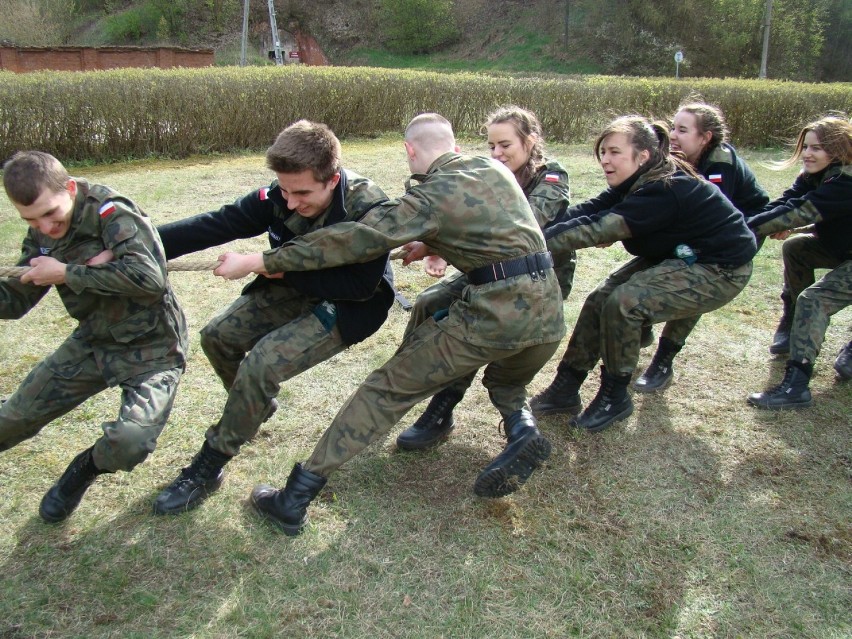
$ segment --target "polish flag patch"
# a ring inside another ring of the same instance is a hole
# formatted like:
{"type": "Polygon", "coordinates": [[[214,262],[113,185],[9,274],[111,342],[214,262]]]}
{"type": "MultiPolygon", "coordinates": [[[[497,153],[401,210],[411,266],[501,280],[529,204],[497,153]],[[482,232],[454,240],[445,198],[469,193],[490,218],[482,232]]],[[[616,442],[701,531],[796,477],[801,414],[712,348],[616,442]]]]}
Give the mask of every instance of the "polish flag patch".
{"type": "Polygon", "coordinates": [[[546,174],[544,179],[546,182],[555,183],[559,182],[559,175],[554,173],[550,173],[546,174]]]}
{"type": "Polygon", "coordinates": [[[713,183],[716,184],[721,184],[722,182],[722,175],[720,174],[712,174],[708,176],[708,180],[713,183]]]}
{"type": "Polygon", "coordinates": [[[99,210],[99,216],[102,218],[108,217],[110,215],[115,212],[116,208],[113,202],[109,201],[101,206],[99,210]]]}
{"type": "Polygon", "coordinates": [[[270,189],[268,187],[264,187],[259,190],[259,198],[262,202],[263,201],[267,200],[269,196],[268,195],[270,189]]]}

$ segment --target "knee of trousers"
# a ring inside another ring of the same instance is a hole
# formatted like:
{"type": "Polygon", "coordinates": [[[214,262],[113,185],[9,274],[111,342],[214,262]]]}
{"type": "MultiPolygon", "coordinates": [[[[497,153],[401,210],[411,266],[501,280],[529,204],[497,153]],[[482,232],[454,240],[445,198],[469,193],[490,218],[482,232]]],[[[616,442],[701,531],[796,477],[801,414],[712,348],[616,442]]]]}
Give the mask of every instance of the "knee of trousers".
{"type": "Polygon", "coordinates": [[[619,287],[609,295],[603,305],[602,312],[602,316],[614,319],[622,319],[637,322],[645,322],[652,319],[651,314],[647,312],[630,290],[619,287]]]}
{"type": "Polygon", "coordinates": [[[133,422],[126,421],[122,422],[107,422],[103,424],[104,435],[95,443],[93,457],[97,468],[108,471],[129,471],[142,462],[155,450],[157,439],[162,429],[161,425],[143,425],[133,422]]]}

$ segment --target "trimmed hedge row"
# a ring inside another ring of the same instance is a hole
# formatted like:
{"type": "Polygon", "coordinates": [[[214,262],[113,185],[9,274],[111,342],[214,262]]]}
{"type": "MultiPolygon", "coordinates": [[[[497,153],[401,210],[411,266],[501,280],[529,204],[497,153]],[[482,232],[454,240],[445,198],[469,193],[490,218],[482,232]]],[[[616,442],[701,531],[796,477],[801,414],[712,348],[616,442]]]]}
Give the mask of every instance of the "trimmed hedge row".
{"type": "Polygon", "coordinates": [[[751,80],[692,79],[688,80],[605,77],[520,77],[344,67],[290,67],[212,68],[187,70],[130,69],[80,73],[68,72],[0,73],[0,160],[20,149],[44,149],[66,160],[105,160],[161,155],[179,157],[193,154],[266,148],[282,128],[299,117],[327,123],[339,136],[369,136],[402,130],[411,117],[423,111],[437,111],[449,119],[459,135],[478,135],[484,116],[499,104],[515,103],[533,109],[541,119],[548,140],[586,143],[613,115],[639,113],[654,117],[670,116],[684,96],[695,92],[724,109],[735,144],[745,146],[776,146],[794,136],[803,123],[832,109],[852,113],[852,84],[813,84],[751,80]]]}

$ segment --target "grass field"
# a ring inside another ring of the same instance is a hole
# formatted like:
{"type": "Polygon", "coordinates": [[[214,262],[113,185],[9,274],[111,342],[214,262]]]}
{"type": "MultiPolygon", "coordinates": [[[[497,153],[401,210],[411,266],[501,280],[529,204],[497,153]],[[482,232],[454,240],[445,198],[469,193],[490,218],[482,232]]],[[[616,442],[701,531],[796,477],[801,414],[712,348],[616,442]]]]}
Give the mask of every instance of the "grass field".
{"type": "MultiPolygon", "coordinates": [[[[371,338],[286,384],[279,396],[282,408],[229,466],[224,487],[198,510],[177,517],[153,517],[150,505],[158,492],[196,452],[226,397],[198,345],[197,333],[214,311],[233,299],[245,282],[228,282],[204,273],[175,273],[171,279],[188,317],[192,339],[188,366],[171,420],[154,455],[133,472],[101,477],[71,518],[59,526],[41,523],[37,503],[76,453],[91,444],[118,409],[118,392],[112,388],[44,429],[42,433],[0,456],[0,638],[61,637],[99,638],[434,637],[793,637],[832,638],[851,637],[852,490],[852,385],[836,381],[832,361],[850,337],[852,308],[835,315],[813,378],[814,407],[800,412],[765,413],[748,407],[745,396],[779,381],[784,364],[766,351],[780,311],[780,243],[769,241],[756,259],[752,283],[733,303],[703,319],[675,364],[675,383],[661,395],[633,397],[637,409],[628,420],[598,435],[572,432],[561,417],[544,418],[539,426],[554,444],[553,456],[519,493],[499,500],[476,499],[471,486],[478,472],[502,447],[498,416],[478,382],[457,410],[457,429],[449,443],[421,454],[396,452],[393,439],[423,408],[417,406],[386,438],[336,472],[311,510],[312,523],[300,538],[285,538],[254,516],[246,500],[257,483],[282,484],[294,462],[304,460],[342,402],[368,373],[393,354],[408,316],[396,305],[387,324],[371,338]]],[[[157,224],[217,207],[271,180],[260,155],[83,167],[71,172],[111,186],[139,202],[157,224]]],[[[52,291],[38,308],[19,321],[0,321],[0,395],[12,393],[30,369],[74,328],[52,291]]],[[[392,195],[400,195],[406,174],[403,149],[398,137],[344,142],[345,166],[372,177],[392,195]]],[[[619,246],[581,251],[573,295],[564,303],[570,330],[587,292],[628,255],[619,246]]],[[[587,147],[552,146],[549,153],[568,167],[575,203],[601,191],[604,181],[587,147]]],[[[0,264],[13,265],[25,226],[0,194],[0,264]]],[[[772,196],[791,183],[795,171],[770,172],[761,163],[784,152],[743,152],[772,196]]],[[[397,284],[411,298],[433,281],[417,267],[396,267],[397,284]]],[[[556,358],[532,382],[530,395],[547,387],[554,373],[556,358]]],[[[237,250],[260,250],[264,238],[234,244],[237,250]]],[[[594,374],[582,392],[587,402],[597,388],[594,374]]],[[[464,148],[484,153],[484,143],[469,140],[464,148]]],[[[639,366],[646,365],[653,352],[645,349],[639,366]]]]}

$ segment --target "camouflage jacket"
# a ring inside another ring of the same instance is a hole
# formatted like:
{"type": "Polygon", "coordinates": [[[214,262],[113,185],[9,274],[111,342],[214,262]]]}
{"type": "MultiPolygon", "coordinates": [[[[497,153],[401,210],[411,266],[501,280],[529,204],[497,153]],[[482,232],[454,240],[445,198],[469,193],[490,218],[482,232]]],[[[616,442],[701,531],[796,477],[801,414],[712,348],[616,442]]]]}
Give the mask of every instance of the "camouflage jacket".
{"type": "Polygon", "coordinates": [[[749,220],[749,226],[757,236],[766,236],[783,230],[799,228],[814,224],[814,234],[829,252],[841,260],[852,259],[852,166],[835,163],[814,176],[801,172],[791,187],[784,192],[781,197],[768,204],[764,212],[749,220]]]}
{"type": "MultiPolygon", "coordinates": [[[[463,273],[497,262],[545,250],[544,239],[524,194],[509,170],[491,159],[448,153],[436,159],[425,175],[411,176],[420,184],[410,185],[403,197],[374,208],[358,222],[341,223],[290,241],[280,248],[267,251],[264,256],[265,266],[270,273],[318,269],[353,262],[363,262],[412,240],[421,240],[463,273]]],[[[522,275],[482,285],[468,285],[461,300],[450,307],[448,318],[438,325],[458,338],[480,346],[507,349],[557,341],[565,334],[561,298],[556,277],[543,279],[522,275]]]]}
{"type": "Polygon", "coordinates": [[[539,166],[528,183],[523,189],[535,217],[540,227],[544,228],[557,217],[560,212],[569,205],[570,192],[567,172],[558,161],[548,160],[539,166]]]}
{"type": "MultiPolygon", "coordinates": [[[[358,220],[373,207],[389,199],[382,190],[371,181],[351,171],[342,170],[328,210],[314,218],[302,217],[289,208],[276,180],[270,185],[254,191],[215,211],[200,214],[158,227],[167,256],[171,259],[238,239],[254,237],[266,232],[272,249],[281,246],[287,241],[314,230],[342,222],[358,220]]],[[[394,299],[391,275],[388,264],[388,253],[383,253],[367,263],[347,265],[313,271],[287,273],[283,279],[257,278],[244,288],[243,294],[262,287],[290,286],[306,297],[319,301],[333,300],[338,308],[338,325],[343,341],[349,344],[360,342],[380,328],[394,299]]]]}
{"type": "Polygon", "coordinates": [[[722,143],[704,156],[695,169],[709,181],[715,184],[743,215],[747,221],[765,208],[770,199],[764,189],[759,185],[755,176],[748,165],[738,156],[734,148],[726,143],[722,143]]]}
{"type": "Polygon", "coordinates": [[[557,261],[564,251],[593,246],[621,240],[625,249],[631,254],[654,260],[673,258],[678,245],[690,246],[699,263],[720,265],[729,268],[736,268],[751,261],[757,250],[755,239],[745,223],[743,216],[718,189],[706,181],[678,172],[668,179],[647,180],[645,174],[628,178],[623,184],[608,189],[596,197],[567,209],[561,221],[546,230],[547,243],[557,261]]]}
{"type": "MultiPolygon", "coordinates": [[[[64,237],[54,240],[30,228],[23,242],[19,265],[26,266],[36,256],[48,255],[66,264],[66,283],[55,287],[68,313],[79,322],[71,337],[88,346],[108,385],[114,385],[139,374],[184,366],[188,339],[185,319],[168,282],[165,257],[158,234],[145,214],[132,202],[106,187],[77,180],[78,189],[69,230],[64,237]],[[84,262],[109,248],[115,256],[114,261],[90,268],[84,262]]],[[[17,320],[34,307],[50,288],[9,279],[0,281],[0,318],[17,320]]]]}

